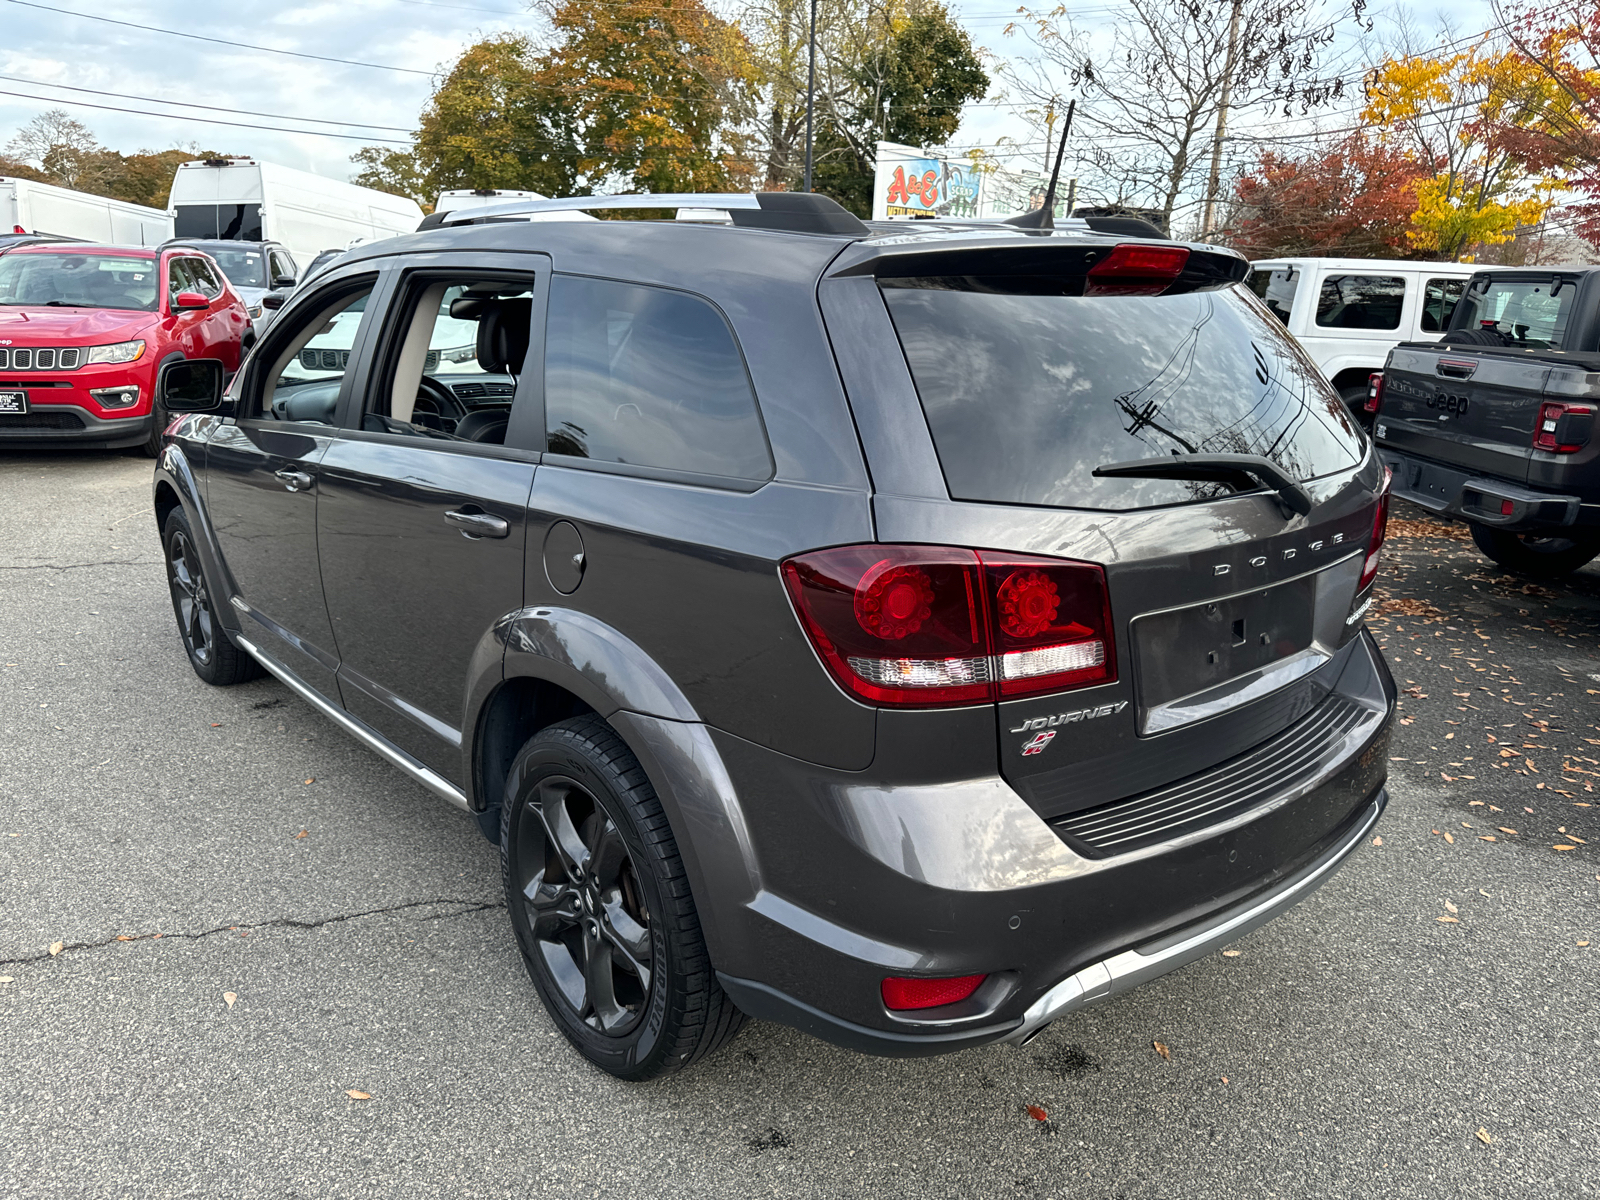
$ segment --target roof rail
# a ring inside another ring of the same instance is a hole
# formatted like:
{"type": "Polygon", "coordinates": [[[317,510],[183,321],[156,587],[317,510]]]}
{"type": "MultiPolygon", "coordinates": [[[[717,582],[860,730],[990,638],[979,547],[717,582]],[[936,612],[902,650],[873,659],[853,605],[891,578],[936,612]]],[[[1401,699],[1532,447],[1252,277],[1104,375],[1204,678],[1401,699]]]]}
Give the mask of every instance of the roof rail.
{"type": "Polygon", "coordinates": [[[454,210],[435,220],[438,214],[430,214],[421,228],[489,223],[538,214],[565,211],[680,209],[726,211],[734,226],[857,237],[866,237],[870,231],[861,221],[831,198],[815,193],[791,192],[763,192],[759,193],[644,194],[569,197],[454,210]]]}

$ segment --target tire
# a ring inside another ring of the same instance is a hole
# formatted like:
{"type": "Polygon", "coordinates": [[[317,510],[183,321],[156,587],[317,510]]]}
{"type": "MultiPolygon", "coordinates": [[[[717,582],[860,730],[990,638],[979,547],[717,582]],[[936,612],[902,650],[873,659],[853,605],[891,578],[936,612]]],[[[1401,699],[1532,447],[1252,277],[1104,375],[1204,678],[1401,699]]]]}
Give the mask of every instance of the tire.
{"type": "Polygon", "coordinates": [[[716,981],[675,839],[649,780],[620,737],[602,719],[589,714],[551,725],[526,742],[510,769],[501,819],[502,871],[511,923],[526,966],[551,1018],[576,1049],[595,1066],[623,1080],[643,1080],[675,1072],[715,1051],[735,1034],[745,1019],[716,981]]]}
{"type": "Polygon", "coordinates": [[[1474,542],[1482,553],[1506,570],[1539,578],[1552,578],[1566,575],[1579,569],[1600,554],[1600,531],[1579,530],[1571,537],[1553,537],[1516,533],[1472,523],[1470,527],[1474,542]]]}
{"type": "Polygon", "coordinates": [[[153,424],[148,438],[139,448],[143,455],[150,458],[158,457],[161,450],[163,433],[171,418],[163,405],[157,400],[152,400],[152,412],[153,424]]]}
{"type": "Polygon", "coordinates": [[[168,579],[181,640],[196,675],[206,683],[216,686],[228,686],[261,677],[265,670],[251,656],[234,645],[216,618],[212,602],[214,592],[206,578],[196,547],[196,540],[183,508],[175,507],[163,523],[162,540],[168,579]]]}
{"type": "Polygon", "coordinates": [[[1365,386],[1340,389],[1340,395],[1354,422],[1361,428],[1370,432],[1373,423],[1372,415],[1364,411],[1369,389],[1365,386]]]}

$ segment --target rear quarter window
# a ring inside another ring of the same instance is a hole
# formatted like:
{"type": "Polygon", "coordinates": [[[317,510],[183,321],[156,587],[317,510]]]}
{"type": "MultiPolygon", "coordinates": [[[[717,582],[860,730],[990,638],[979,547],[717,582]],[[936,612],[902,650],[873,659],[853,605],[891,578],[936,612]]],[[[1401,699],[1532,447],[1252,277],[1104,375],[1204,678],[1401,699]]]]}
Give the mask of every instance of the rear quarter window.
{"type": "Polygon", "coordinates": [[[1577,287],[1573,279],[1503,279],[1491,276],[1487,281],[1477,281],[1464,297],[1452,327],[1459,329],[1481,329],[1497,333],[1505,344],[1530,349],[1560,348],[1563,344],[1577,287]]]}
{"type": "Polygon", "coordinates": [[[1329,328],[1386,330],[1397,330],[1400,325],[1406,282],[1404,277],[1355,274],[1327,276],[1321,284],[1315,321],[1318,326],[1329,328]]]}
{"type": "Polygon", "coordinates": [[[1218,484],[1189,481],[1094,477],[1099,465],[1173,454],[1235,452],[1265,455],[1302,480],[1355,466],[1363,446],[1341,401],[1282,325],[1242,286],[1161,296],[1065,296],[1045,282],[1026,291],[1018,282],[961,278],[880,281],[937,449],[949,493],[956,499],[1057,507],[1120,510],[1209,499],[1227,491],[1218,484]]]}

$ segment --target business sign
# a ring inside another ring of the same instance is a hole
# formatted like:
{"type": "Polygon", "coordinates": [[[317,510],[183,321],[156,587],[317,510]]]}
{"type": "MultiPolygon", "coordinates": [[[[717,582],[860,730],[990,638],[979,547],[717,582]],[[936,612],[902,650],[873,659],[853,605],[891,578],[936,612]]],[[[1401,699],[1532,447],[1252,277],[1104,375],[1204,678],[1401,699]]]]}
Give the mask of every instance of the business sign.
{"type": "MultiPolygon", "coordinates": [[[[958,218],[981,219],[1010,217],[1036,209],[1042,204],[1047,185],[1045,177],[1036,173],[1007,171],[988,166],[981,170],[966,158],[943,158],[923,149],[879,141],[877,148],[873,212],[874,219],[958,218]]],[[[1055,204],[1057,218],[1067,215],[1064,194],[1055,204]]]]}

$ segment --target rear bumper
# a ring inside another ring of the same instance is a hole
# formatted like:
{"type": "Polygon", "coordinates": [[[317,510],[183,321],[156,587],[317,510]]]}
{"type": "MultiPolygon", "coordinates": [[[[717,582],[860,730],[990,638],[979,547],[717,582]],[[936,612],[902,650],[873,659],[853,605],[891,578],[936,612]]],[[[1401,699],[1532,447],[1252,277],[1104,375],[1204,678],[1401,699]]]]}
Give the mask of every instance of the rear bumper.
{"type": "Polygon", "coordinates": [[[713,959],[729,995],[751,1015],[785,1023],[850,1049],[901,1058],[1026,1037],[1062,1014],[1164,974],[1255,928],[1311,893],[1353,852],[1381,813],[1395,687],[1371,638],[1364,634],[1351,647],[1331,698],[1365,713],[1324,749],[1315,771],[1201,827],[1120,853],[1092,857],[1050,827],[999,778],[928,784],[868,782],[875,770],[849,775],[809,767],[712,731],[749,823],[748,835],[758,862],[758,894],[743,903],[713,906],[718,927],[713,959]],[[892,1013],[881,1002],[880,985],[887,976],[955,976],[985,973],[990,979],[971,1000],[940,1009],[892,1013]]]}
{"type": "Polygon", "coordinates": [[[1382,447],[1379,456],[1393,472],[1392,493],[1431,512],[1515,532],[1547,530],[1600,525],[1600,506],[1584,504],[1579,496],[1537,490],[1496,478],[1483,476],[1382,447]]]}
{"type": "Polygon", "coordinates": [[[119,418],[102,417],[82,406],[70,403],[33,404],[28,413],[17,416],[0,414],[0,446],[12,449],[91,448],[112,449],[140,445],[149,438],[154,419],[153,414],[147,410],[143,415],[119,418]]]}

